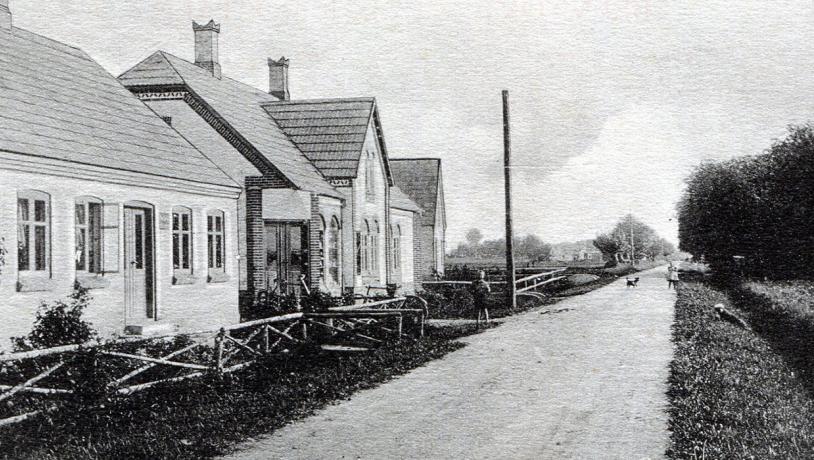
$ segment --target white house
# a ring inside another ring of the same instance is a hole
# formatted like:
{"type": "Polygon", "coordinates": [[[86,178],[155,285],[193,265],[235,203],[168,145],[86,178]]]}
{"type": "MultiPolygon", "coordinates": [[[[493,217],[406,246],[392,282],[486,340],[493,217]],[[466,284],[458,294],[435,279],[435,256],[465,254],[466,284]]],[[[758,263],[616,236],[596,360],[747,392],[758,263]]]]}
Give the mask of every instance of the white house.
{"type": "Polygon", "coordinates": [[[91,289],[92,302],[85,315],[102,334],[147,333],[238,322],[237,203],[240,187],[82,51],[13,26],[6,1],[0,1],[0,222],[0,242],[6,252],[0,263],[0,314],[4,319],[0,338],[20,336],[29,332],[38,304],[66,298],[76,282],[91,289]]]}

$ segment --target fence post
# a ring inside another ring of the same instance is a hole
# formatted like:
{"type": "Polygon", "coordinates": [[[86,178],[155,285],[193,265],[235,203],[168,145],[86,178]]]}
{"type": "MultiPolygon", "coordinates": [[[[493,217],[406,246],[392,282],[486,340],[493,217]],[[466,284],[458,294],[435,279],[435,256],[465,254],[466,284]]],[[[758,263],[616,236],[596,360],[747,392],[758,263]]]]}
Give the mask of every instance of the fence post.
{"type": "Polygon", "coordinates": [[[269,328],[268,324],[267,324],[263,326],[263,337],[262,335],[263,343],[263,348],[265,354],[269,353],[269,328]]]}
{"type": "Polygon", "coordinates": [[[223,359],[224,343],[226,332],[224,328],[221,328],[216,338],[215,363],[215,369],[218,374],[222,374],[223,370],[223,359]]]}

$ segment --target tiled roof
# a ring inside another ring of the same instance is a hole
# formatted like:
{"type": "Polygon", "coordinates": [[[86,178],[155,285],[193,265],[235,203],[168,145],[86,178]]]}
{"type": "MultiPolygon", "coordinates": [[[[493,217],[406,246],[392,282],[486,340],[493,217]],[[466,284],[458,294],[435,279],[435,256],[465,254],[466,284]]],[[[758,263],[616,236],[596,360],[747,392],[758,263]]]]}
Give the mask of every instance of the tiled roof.
{"type": "Polygon", "coordinates": [[[0,150],[41,157],[209,184],[232,186],[237,185],[86,54],[80,50],[18,28],[13,28],[11,33],[0,31],[0,150]]]}
{"type": "Polygon", "coordinates": [[[244,138],[290,181],[298,188],[334,197],[341,197],[340,193],[332,187],[308,159],[298,149],[262,107],[261,104],[278,101],[274,96],[250,86],[226,77],[219,79],[194,64],[162,51],[158,51],[151,56],[123,74],[118,78],[128,87],[153,87],[185,85],[200,98],[240,135],[244,138]]]}
{"type": "Polygon", "coordinates": [[[423,209],[422,222],[425,225],[434,225],[438,198],[438,188],[440,184],[440,159],[390,159],[390,164],[395,184],[423,209]]]}
{"type": "Polygon", "coordinates": [[[326,177],[339,178],[353,178],[357,176],[358,164],[369,125],[374,112],[375,102],[373,98],[355,98],[351,99],[334,99],[291,101],[282,101],[263,105],[266,110],[289,137],[326,177]]]}
{"type": "Polygon", "coordinates": [[[412,200],[397,186],[392,186],[390,189],[390,207],[419,213],[422,212],[422,208],[412,200]]]}

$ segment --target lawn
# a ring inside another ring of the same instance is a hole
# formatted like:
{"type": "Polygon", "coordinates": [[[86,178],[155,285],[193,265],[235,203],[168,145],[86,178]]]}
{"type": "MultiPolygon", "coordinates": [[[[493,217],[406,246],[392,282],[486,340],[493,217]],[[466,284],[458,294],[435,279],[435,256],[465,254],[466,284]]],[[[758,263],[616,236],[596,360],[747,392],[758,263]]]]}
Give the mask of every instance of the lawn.
{"type": "Polygon", "coordinates": [[[814,458],[814,403],[807,375],[799,366],[811,363],[788,361],[788,354],[778,346],[783,343],[797,343],[809,337],[793,337],[800,330],[787,330],[782,334],[776,327],[791,324],[809,324],[798,316],[802,300],[784,305],[782,293],[769,286],[762,286],[774,294],[774,303],[757,294],[756,286],[740,286],[729,289],[717,289],[700,282],[683,282],[679,285],[673,334],[676,350],[669,382],[671,444],[668,454],[670,458],[814,458]],[[716,303],[722,303],[731,311],[746,320],[754,331],[741,328],[732,323],[719,319],[713,308],[716,303]]]}
{"type": "Polygon", "coordinates": [[[114,399],[100,407],[76,406],[67,408],[44,418],[0,429],[0,451],[6,457],[39,459],[74,458],[193,458],[210,457],[227,452],[234,444],[249,438],[269,433],[293,420],[305,417],[322,407],[348,398],[357,390],[373,387],[464,346],[455,339],[477,332],[470,326],[428,328],[427,337],[419,342],[406,341],[389,343],[368,353],[342,355],[306,348],[287,354],[274,355],[243,372],[221,380],[210,378],[157,387],[129,398],[114,399]]]}

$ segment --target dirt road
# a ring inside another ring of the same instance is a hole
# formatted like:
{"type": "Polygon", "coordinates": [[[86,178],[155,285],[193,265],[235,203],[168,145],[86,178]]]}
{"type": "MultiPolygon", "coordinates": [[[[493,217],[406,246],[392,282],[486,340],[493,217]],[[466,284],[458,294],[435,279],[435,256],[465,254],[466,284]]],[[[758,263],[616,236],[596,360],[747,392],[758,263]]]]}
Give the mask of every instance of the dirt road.
{"type": "Polygon", "coordinates": [[[551,307],[572,310],[545,314],[535,311],[507,319],[504,325],[467,339],[468,346],[375,389],[360,392],[350,400],[328,408],[311,417],[292,424],[259,441],[242,445],[232,458],[249,459],[429,459],[662,458],[668,442],[665,390],[672,350],[670,327],[673,320],[674,293],[667,290],[663,267],[643,273],[638,288],[626,288],[624,279],[585,295],[566,299],[551,307]]]}

